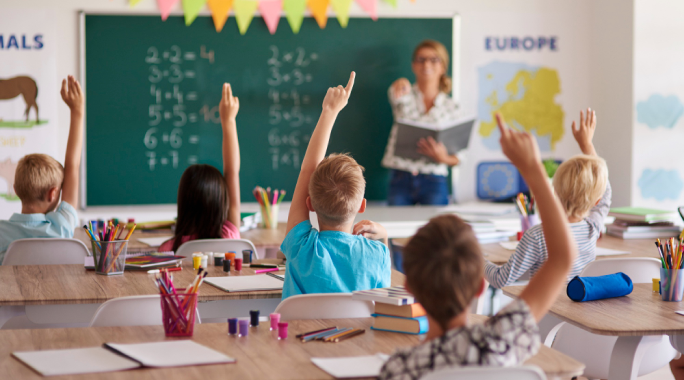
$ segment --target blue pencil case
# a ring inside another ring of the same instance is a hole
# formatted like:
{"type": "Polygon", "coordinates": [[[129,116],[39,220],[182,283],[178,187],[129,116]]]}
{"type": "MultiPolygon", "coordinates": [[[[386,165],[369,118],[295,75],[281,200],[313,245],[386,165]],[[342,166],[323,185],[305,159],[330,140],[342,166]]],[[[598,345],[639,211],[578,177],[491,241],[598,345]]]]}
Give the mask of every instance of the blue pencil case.
{"type": "Polygon", "coordinates": [[[567,290],[568,297],[574,301],[580,302],[612,298],[624,296],[630,294],[633,290],[633,285],[632,280],[625,274],[621,272],[613,274],[593,277],[582,277],[576,276],[568,283],[567,290]]]}

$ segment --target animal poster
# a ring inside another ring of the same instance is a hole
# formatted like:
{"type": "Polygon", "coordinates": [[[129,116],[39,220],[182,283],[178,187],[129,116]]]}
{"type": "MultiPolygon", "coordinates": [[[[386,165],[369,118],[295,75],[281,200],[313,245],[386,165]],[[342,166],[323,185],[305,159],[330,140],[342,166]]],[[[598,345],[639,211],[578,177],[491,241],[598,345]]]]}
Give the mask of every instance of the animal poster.
{"type": "Polygon", "coordinates": [[[59,90],[60,82],[57,76],[56,41],[52,17],[48,12],[15,10],[7,9],[0,13],[0,219],[7,219],[15,212],[20,212],[21,204],[13,189],[15,170],[18,162],[25,154],[42,153],[50,155],[62,163],[64,158],[56,155],[64,149],[57,149],[60,141],[66,142],[66,138],[59,139],[57,109],[60,99],[59,90]]]}

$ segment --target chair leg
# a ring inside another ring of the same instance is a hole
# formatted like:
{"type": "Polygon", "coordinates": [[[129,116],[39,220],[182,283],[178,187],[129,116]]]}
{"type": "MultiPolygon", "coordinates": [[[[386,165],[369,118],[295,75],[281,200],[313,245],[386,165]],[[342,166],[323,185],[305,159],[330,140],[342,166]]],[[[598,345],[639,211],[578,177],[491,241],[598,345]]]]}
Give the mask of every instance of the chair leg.
{"type": "Polygon", "coordinates": [[[633,380],[637,378],[640,364],[642,359],[648,348],[660,341],[661,336],[619,336],[613,348],[610,361],[608,380],[633,380]]]}
{"type": "Polygon", "coordinates": [[[25,310],[25,306],[21,305],[16,306],[0,306],[0,328],[8,321],[13,318],[19,316],[26,314],[25,310]]]}
{"type": "Polygon", "coordinates": [[[566,322],[562,322],[552,328],[547,335],[544,342],[544,345],[550,348],[551,348],[557,334],[559,330],[566,322]]]}

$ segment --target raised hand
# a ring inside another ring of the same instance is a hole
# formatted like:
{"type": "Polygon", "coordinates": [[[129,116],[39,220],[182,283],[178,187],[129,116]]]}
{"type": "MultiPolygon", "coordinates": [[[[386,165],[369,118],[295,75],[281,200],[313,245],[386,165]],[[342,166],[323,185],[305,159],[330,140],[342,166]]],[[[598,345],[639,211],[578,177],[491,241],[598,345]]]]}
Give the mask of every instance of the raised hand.
{"type": "Polygon", "coordinates": [[[84,103],[84,96],[80,84],[73,76],[69,75],[68,78],[63,80],[61,89],[60,93],[63,100],[65,102],[72,112],[77,112],[83,115],[84,103]]]}
{"type": "Polygon", "coordinates": [[[411,85],[408,79],[404,78],[398,78],[391,86],[391,92],[394,99],[399,98],[409,93],[411,89],[411,85]]]}
{"type": "Polygon", "coordinates": [[[235,119],[239,109],[239,101],[238,97],[234,97],[232,93],[232,89],[230,83],[224,83],[222,91],[222,98],[219,105],[219,109],[220,117],[222,121],[234,120],[235,119]]]}
{"type": "Polygon", "coordinates": [[[354,225],[352,233],[354,235],[361,235],[369,239],[376,240],[382,240],[387,244],[387,233],[385,229],[382,225],[369,220],[362,220],[354,225]]]}
{"type": "Polygon", "coordinates": [[[580,112],[580,116],[579,127],[577,127],[574,120],[572,124],[572,129],[573,135],[583,153],[589,155],[597,155],[593,145],[593,138],[596,127],[596,116],[595,111],[591,110],[591,108],[587,108],[586,113],[586,117],[582,110],[580,112]]]}
{"type": "Polygon", "coordinates": [[[496,119],[501,136],[500,141],[503,152],[524,176],[528,175],[539,169],[543,170],[538,146],[534,137],[528,133],[515,131],[507,127],[501,115],[497,112],[496,119]]]}
{"type": "Polygon", "coordinates": [[[339,113],[347,104],[354,84],[355,78],[355,72],[352,71],[346,88],[339,85],[337,87],[329,88],[324,99],[323,104],[323,110],[331,111],[335,113],[339,113]]]}

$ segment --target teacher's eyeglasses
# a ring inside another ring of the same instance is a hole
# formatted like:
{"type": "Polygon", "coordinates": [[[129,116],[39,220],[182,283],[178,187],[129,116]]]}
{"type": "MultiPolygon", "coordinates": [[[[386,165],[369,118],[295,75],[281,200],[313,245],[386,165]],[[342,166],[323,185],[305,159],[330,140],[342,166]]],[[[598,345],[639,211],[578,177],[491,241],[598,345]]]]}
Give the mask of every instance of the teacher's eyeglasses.
{"type": "Polygon", "coordinates": [[[414,60],[414,62],[419,64],[423,64],[429,61],[430,63],[435,64],[441,62],[440,58],[436,57],[416,57],[414,60]]]}

